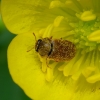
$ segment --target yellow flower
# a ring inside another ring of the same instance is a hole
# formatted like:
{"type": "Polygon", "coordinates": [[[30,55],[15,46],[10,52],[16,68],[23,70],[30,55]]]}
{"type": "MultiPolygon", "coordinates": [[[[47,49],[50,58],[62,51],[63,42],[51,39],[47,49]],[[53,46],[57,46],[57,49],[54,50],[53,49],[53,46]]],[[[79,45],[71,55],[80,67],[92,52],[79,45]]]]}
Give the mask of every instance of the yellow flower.
{"type": "Polygon", "coordinates": [[[100,100],[100,58],[99,53],[100,55],[100,0],[15,0],[17,1],[11,0],[2,0],[2,17],[4,22],[6,26],[12,33],[19,34],[14,38],[9,46],[8,51],[8,64],[10,73],[15,83],[17,83],[25,92],[28,96],[35,100],[100,100]],[[74,43],[77,49],[75,57],[71,60],[66,62],[61,62],[49,61],[49,67],[47,67],[46,58],[41,58],[38,54],[34,49],[35,43],[36,42],[33,33],[35,33],[37,39],[42,38],[49,37],[53,36],[53,39],[60,39],[60,38],[71,41],[73,43],[74,43]]]}

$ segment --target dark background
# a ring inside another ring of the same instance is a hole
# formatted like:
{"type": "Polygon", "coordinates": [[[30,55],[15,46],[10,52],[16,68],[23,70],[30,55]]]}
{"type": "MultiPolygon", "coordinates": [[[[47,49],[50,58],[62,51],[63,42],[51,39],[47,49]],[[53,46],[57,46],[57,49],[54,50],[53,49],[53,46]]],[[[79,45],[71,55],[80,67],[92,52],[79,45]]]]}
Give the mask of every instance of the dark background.
{"type": "Polygon", "coordinates": [[[6,28],[3,23],[1,19],[1,15],[0,18],[0,100],[32,100],[26,96],[21,88],[16,85],[13,81],[9,73],[7,62],[7,49],[9,44],[14,37],[15,35],[10,33],[6,28]]]}

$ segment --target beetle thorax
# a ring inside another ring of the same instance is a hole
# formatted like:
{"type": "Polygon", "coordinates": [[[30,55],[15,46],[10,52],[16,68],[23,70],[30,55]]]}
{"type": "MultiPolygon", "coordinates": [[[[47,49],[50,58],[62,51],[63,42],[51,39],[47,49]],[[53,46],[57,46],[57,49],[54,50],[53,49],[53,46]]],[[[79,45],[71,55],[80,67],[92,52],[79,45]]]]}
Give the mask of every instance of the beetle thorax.
{"type": "Polygon", "coordinates": [[[40,39],[36,42],[35,49],[41,56],[48,56],[50,51],[51,51],[51,40],[48,38],[42,38],[44,39],[40,39]]]}

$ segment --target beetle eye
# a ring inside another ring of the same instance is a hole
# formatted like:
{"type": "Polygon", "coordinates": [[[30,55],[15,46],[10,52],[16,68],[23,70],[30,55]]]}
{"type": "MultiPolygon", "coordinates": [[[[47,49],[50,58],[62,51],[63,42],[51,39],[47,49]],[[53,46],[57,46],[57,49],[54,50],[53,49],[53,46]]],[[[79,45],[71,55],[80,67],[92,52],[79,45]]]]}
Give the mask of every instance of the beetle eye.
{"type": "Polygon", "coordinates": [[[38,53],[39,46],[42,40],[40,39],[39,39],[36,44],[36,50],[38,53]]]}
{"type": "Polygon", "coordinates": [[[38,42],[39,43],[43,40],[39,39],[38,42]]]}

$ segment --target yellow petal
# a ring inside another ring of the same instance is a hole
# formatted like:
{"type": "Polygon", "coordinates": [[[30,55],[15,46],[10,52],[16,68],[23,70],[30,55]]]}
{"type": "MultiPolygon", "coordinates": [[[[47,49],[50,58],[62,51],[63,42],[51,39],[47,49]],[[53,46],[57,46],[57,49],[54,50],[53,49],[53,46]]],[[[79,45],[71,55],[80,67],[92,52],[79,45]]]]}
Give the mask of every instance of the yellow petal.
{"type": "Polygon", "coordinates": [[[35,13],[33,10],[33,13],[30,12],[32,8],[32,5],[31,5],[33,1],[33,0],[30,2],[26,0],[21,0],[21,3],[20,0],[15,1],[13,0],[8,0],[10,1],[6,0],[2,0],[2,4],[1,6],[2,8],[2,12],[3,20],[7,28],[12,32],[17,34],[20,33],[25,33],[30,31],[30,27],[32,24],[33,21],[34,23],[34,18],[33,14],[35,13]],[[25,6],[22,5],[27,5],[25,6]]]}
{"type": "Polygon", "coordinates": [[[26,35],[19,35],[15,38],[14,39],[11,43],[8,49],[8,64],[10,72],[14,81],[20,86],[21,86],[28,96],[29,95],[32,99],[33,97],[35,98],[39,94],[41,94],[41,91],[40,91],[42,86],[44,85],[45,81],[44,75],[41,70],[38,70],[41,68],[40,64],[41,64],[38,58],[38,56],[34,50],[35,49],[30,50],[32,51],[26,52],[33,47],[35,42],[33,34],[27,35],[29,34],[24,34],[26,35]],[[39,86],[39,84],[37,85],[37,83],[41,83],[39,86]],[[35,87],[37,86],[37,90],[34,89],[36,89],[35,87]],[[38,89],[39,89],[40,89],[39,92],[38,89]]]}
{"type": "MultiPolygon", "coordinates": [[[[21,34],[17,36],[14,38],[9,46],[8,51],[8,64],[10,73],[15,83],[17,83],[24,91],[27,95],[33,99],[38,100],[79,100],[82,98],[83,98],[82,100],[99,100],[100,98],[98,94],[99,88],[95,93],[90,90],[91,88],[92,84],[90,85],[90,89],[87,88],[89,88],[86,82],[84,83],[85,80],[82,77],[80,81],[80,82],[83,81],[83,83],[81,84],[79,82],[78,86],[79,90],[77,91],[75,91],[75,89],[77,86],[76,81],[75,81],[70,78],[64,77],[60,72],[56,70],[53,75],[54,77],[53,81],[49,82],[46,81],[45,77],[45,73],[43,73],[42,68],[41,70],[42,65],[38,56],[34,49],[30,50],[32,51],[27,51],[30,49],[34,46],[35,40],[33,34],[28,34],[29,33],[25,34],[21,34]],[[81,85],[82,85],[82,87],[86,87],[81,90],[81,85]],[[96,97],[97,99],[94,98],[96,97]],[[86,92],[85,90],[86,88],[86,92]]],[[[47,78],[50,79],[49,74],[48,73],[47,78]]],[[[50,70],[48,70],[51,74],[52,74],[50,70]]]]}
{"type": "Polygon", "coordinates": [[[71,97],[72,93],[71,90],[69,94],[67,92],[68,84],[66,89],[66,86],[62,83],[64,82],[59,82],[59,80],[55,80],[53,83],[49,83],[45,80],[45,76],[41,69],[41,62],[40,62],[37,54],[34,50],[34,49],[28,52],[27,51],[33,47],[35,42],[33,34],[21,34],[14,38],[10,45],[8,49],[8,60],[9,70],[12,77],[15,82],[24,90],[27,95],[33,99],[38,100],[42,100],[40,99],[47,100],[52,100],[52,97],[55,100],[65,100],[65,98],[69,98],[71,97]],[[60,93],[60,97],[59,95],[60,93]],[[70,97],[69,96],[70,94],[70,97]]]}
{"type": "MultiPolygon", "coordinates": [[[[45,24],[49,22],[44,20],[48,20],[48,16],[49,17],[47,13],[49,12],[43,13],[46,9],[46,8],[44,9],[44,6],[47,7],[48,7],[47,1],[45,4],[45,1],[39,0],[35,1],[37,0],[16,0],[18,1],[10,0],[2,0],[1,9],[2,7],[2,17],[5,24],[9,31],[11,31],[13,33],[18,34],[22,33],[35,32],[41,27],[43,27],[47,25],[48,24],[45,24]],[[41,14],[42,12],[43,14],[42,16],[41,14]],[[45,13],[46,15],[46,16],[44,15],[45,13]]],[[[49,21],[51,21],[50,18],[49,21]]]]}

